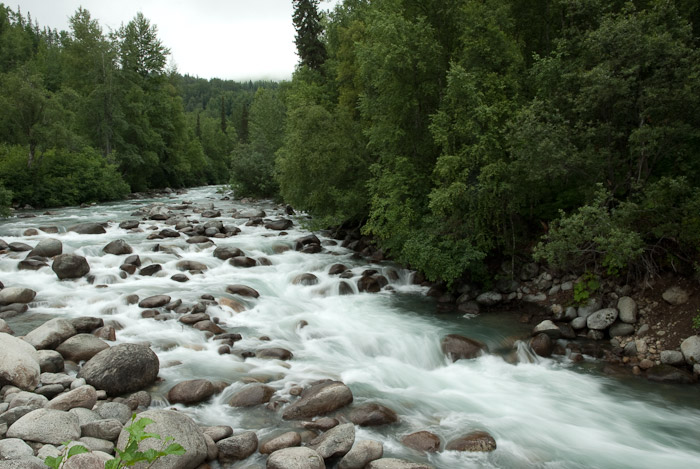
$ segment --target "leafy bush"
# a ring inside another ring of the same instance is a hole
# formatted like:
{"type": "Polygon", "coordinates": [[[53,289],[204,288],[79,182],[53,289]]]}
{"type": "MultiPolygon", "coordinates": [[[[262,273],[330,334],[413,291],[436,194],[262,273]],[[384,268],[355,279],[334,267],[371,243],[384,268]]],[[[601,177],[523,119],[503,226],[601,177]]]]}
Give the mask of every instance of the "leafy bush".
{"type": "Polygon", "coordinates": [[[12,201],[12,192],[8,190],[0,183],[0,217],[6,217],[10,214],[9,209],[12,201]]]}
{"type": "Polygon", "coordinates": [[[28,150],[22,146],[0,146],[0,180],[13,194],[15,201],[21,205],[29,204],[33,206],[44,207],[75,205],[85,202],[98,202],[122,198],[129,193],[129,188],[117,171],[115,166],[107,162],[97,151],[90,147],[86,147],[76,152],[63,149],[50,149],[34,162],[30,169],[27,165],[28,150]]]}

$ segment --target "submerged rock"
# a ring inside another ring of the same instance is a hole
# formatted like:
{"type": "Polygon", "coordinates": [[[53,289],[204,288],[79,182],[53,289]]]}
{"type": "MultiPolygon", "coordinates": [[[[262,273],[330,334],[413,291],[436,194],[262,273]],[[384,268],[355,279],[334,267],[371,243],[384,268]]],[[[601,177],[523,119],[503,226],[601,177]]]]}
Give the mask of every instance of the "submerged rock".
{"type": "Polygon", "coordinates": [[[436,452],[440,450],[441,442],[439,436],[427,431],[419,431],[403,437],[401,441],[405,445],[416,450],[426,452],[436,452]]]}
{"type": "Polygon", "coordinates": [[[95,223],[84,223],[69,227],[68,230],[69,231],[75,232],[79,234],[102,234],[107,233],[105,229],[102,225],[95,223]]]}
{"type": "Polygon", "coordinates": [[[486,432],[482,431],[476,431],[451,441],[445,447],[446,450],[475,452],[490,452],[495,450],[497,446],[494,438],[486,432]]]}
{"type": "Polygon", "coordinates": [[[477,340],[455,334],[449,334],[443,338],[441,345],[443,353],[453,361],[456,361],[460,359],[472,359],[478,357],[483,352],[488,350],[485,344],[477,340]]]}
{"type": "Polygon", "coordinates": [[[119,255],[125,255],[133,253],[133,249],[125,240],[119,239],[113,241],[108,244],[103,248],[103,252],[108,254],[119,255]]]}
{"type": "Polygon", "coordinates": [[[283,419],[288,420],[310,418],[329,413],[346,406],[353,401],[353,396],[351,391],[344,383],[337,381],[323,381],[313,385],[303,391],[299,400],[288,406],[283,413],[283,419]]]}
{"type": "Polygon", "coordinates": [[[364,427],[375,426],[379,426],[394,423],[398,421],[398,416],[392,409],[375,403],[367,403],[353,409],[350,413],[349,418],[355,424],[364,427]]]}

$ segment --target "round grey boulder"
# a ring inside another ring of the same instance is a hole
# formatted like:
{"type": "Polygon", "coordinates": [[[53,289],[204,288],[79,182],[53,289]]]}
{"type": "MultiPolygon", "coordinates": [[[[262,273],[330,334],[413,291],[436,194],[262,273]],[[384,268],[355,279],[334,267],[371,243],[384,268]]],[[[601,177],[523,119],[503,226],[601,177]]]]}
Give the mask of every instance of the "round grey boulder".
{"type": "Polygon", "coordinates": [[[355,443],[352,448],[341,460],[338,466],[338,469],[363,469],[366,465],[372,461],[382,458],[383,454],[383,445],[379,442],[371,440],[362,440],[355,443]]]}
{"type": "Polygon", "coordinates": [[[119,255],[125,255],[133,253],[133,249],[124,239],[119,239],[111,242],[104,246],[103,251],[108,254],[119,255]]]}
{"type": "Polygon", "coordinates": [[[122,344],[104,350],[98,353],[84,365],[78,374],[78,378],[84,378],[87,383],[98,389],[106,391],[108,395],[113,396],[141,390],[149,386],[155,382],[159,371],[159,361],[157,355],[147,346],[139,344],[122,344]]]}
{"type": "Polygon", "coordinates": [[[259,292],[252,288],[245,285],[236,284],[230,285],[225,288],[228,293],[235,294],[246,297],[259,298],[259,292]]]}
{"type": "Polygon", "coordinates": [[[22,459],[34,456],[34,452],[32,448],[20,439],[14,438],[7,438],[0,441],[0,461],[22,459]]]}
{"type": "Polygon", "coordinates": [[[28,288],[16,287],[8,287],[0,290],[0,305],[6,305],[19,303],[20,304],[27,304],[34,300],[36,293],[34,290],[28,288]]]}
{"type": "Polygon", "coordinates": [[[475,431],[454,440],[448,443],[445,448],[446,450],[474,452],[490,452],[495,450],[497,446],[494,438],[489,433],[482,431],[475,431]]]}
{"type": "Polygon", "coordinates": [[[299,400],[287,407],[283,413],[283,419],[287,420],[308,418],[329,413],[346,406],[353,401],[353,396],[351,391],[344,383],[337,381],[323,381],[313,385],[303,391],[299,400]]]}
{"type": "Polygon", "coordinates": [[[47,238],[40,241],[32,250],[26,257],[41,257],[50,258],[62,254],[62,243],[60,240],[52,238],[47,238]]]}
{"type": "Polygon", "coordinates": [[[606,329],[614,323],[618,316],[618,310],[614,308],[606,308],[597,311],[593,313],[587,317],[587,326],[589,329],[601,331],[606,329]]]}
{"type": "Polygon", "coordinates": [[[349,419],[355,424],[362,427],[379,426],[390,424],[398,421],[398,416],[393,410],[381,405],[374,403],[368,403],[357,407],[350,412],[349,419]]]}
{"type": "Polygon", "coordinates": [[[155,296],[148,297],[142,300],[137,305],[142,308],[156,308],[164,306],[170,302],[172,298],[168,295],[153,295],[155,296]]]}
{"type": "Polygon", "coordinates": [[[668,289],[662,294],[662,298],[668,303],[675,306],[683,305],[689,301],[689,294],[684,290],[677,286],[675,286],[668,289]]]}
{"type": "Polygon", "coordinates": [[[275,394],[275,389],[261,383],[254,383],[247,385],[231,397],[228,404],[233,407],[250,407],[269,402],[270,398],[275,394]]]}
{"type": "Polygon", "coordinates": [[[422,452],[436,452],[440,450],[441,442],[439,437],[433,433],[426,431],[419,431],[406,436],[401,440],[404,445],[422,452]]]}
{"type": "Polygon", "coordinates": [[[59,395],[50,401],[45,406],[45,408],[66,411],[77,407],[89,409],[93,408],[97,401],[97,394],[95,388],[89,385],[84,385],[63,394],[59,395]]]}
{"type": "Polygon", "coordinates": [[[84,223],[69,227],[68,230],[69,231],[75,232],[79,234],[102,234],[107,233],[105,229],[102,225],[95,223],[84,223]]]}
{"type": "Polygon", "coordinates": [[[341,457],[348,453],[354,444],[355,436],[355,428],[353,423],[348,423],[334,427],[310,442],[309,446],[317,452],[324,460],[331,458],[341,457]]]}
{"type": "Polygon", "coordinates": [[[258,446],[258,440],[255,432],[249,431],[220,440],[216,444],[218,449],[220,461],[227,462],[242,460],[247,458],[257,450],[258,446]]]}
{"type": "Polygon", "coordinates": [[[35,348],[31,345],[24,341],[11,335],[4,333],[0,333],[0,353],[2,357],[0,360],[0,387],[9,384],[17,387],[23,390],[30,391],[34,390],[39,383],[40,375],[41,372],[35,348]]]}
{"type": "Polygon", "coordinates": [[[266,469],[325,469],[326,467],[323,458],[317,452],[310,448],[306,447],[295,447],[278,450],[272,453],[267,460],[266,469]]]}
{"type": "Polygon", "coordinates": [[[619,311],[619,318],[622,322],[630,324],[634,324],[637,320],[637,305],[634,299],[625,295],[618,300],[617,307],[619,311]]]}
{"type": "Polygon", "coordinates": [[[262,454],[270,454],[281,449],[292,447],[300,446],[301,442],[301,437],[298,432],[290,431],[292,432],[287,432],[279,436],[267,441],[260,445],[259,452],[262,454]]]}
{"type": "Polygon", "coordinates": [[[90,267],[85,257],[73,254],[62,254],[55,257],[52,265],[52,269],[61,280],[66,279],[73,279],[82,277],[90,272],[90,267]]]}
{"type": "MultiPolygon", "coordinates": [[[[173,442],[182,445],[186,452],[182,455],[169,455],[152,464],[151,469],[194,469],[204,462],[207,456],[207,447],[203,432],[191,418],[181,412],[169,410],[149,410],[138,414],[137,419],[148,418],[154,422],[145,427],[146,432],[158,434],[163,438],[170,437],[174,438],[173,442]]],[[[160,449],[162,440],[152,438],[142,441],[139,445],[139,450],[144,451],[151,449],[160,449]]],[[[124,450],[129,436],[126,430],[122,430],[117,441],[117,448],[124,450]]]]}
{"type": "Polygon", "coordinates": [[[7,437],[48,444],[59,445],[66,441],[76,440],[81,437],[81,432],[78,417],[70,413],[57,410],[47,409],[37,409],[25,415],[18,420],[8,429],[7,437]]]}
{"type": "Polygon", "coordinates": [[[169,402],[173,404],[180,403],[188,405],[191,404],[195,404],[208,399],[218,391],[211,381],[204,379],[198,379],[196,380],[190,380],[178,383],[172,388],[170,390],[167,395],[169,402]]]}
{"type": "Polygon", "coordinates": [[[681,351],[687,363],[692,366],[700,362],[700,336],[694,335],[685,339],[681,344],[681,351]]]}
{"type": "Polygon", "coordinates": [[[93,356],[110,347],[107,343],[91,334],[84,333],[78,334],[66,340],[57,347],[56,351],[60,353],[66,360],[70,360],[76,362],[90,360],[93,356]]]}

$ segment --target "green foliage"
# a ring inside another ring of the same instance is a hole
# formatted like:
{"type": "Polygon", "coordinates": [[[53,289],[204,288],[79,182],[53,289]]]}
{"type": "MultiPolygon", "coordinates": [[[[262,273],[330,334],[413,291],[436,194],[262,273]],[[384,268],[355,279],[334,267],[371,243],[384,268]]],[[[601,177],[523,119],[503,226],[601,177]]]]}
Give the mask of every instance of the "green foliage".
{"type": "Polygon", "coordinates": [[[301,65],[305,65],[314,70],[318,70],[322,66],[326,59],[326,52],[324,44],[321,41],[321,36],[323,31],[318,10],[319,0],[292,0],[294,10],[292,19],[296,33],[295,42],[301,65]]]}
{"type": "Polygon", "coordinates": [[[573,301],[576,306],[585,305],[594,293],[601,287],[599,279],[592,272],[586,271],[579,281],[575,283],[573,290],[573,301]]]}
{"type": "Polygon", "coordinates": [[[9,208],[10,208],[12,201],[12,192],[6,189],[0,181],[0,217],[5,217],[9,216],[10,212],[9,208]]]}
{"type": "Polygon", "coordinates": [[[116,458],[106,462],[105,469],[119,469],[125,467],[131,467],[141,462],[145,462],[149,463],[149,467],[156,461],[169,455],[180,455],[185,454],[186,450],[178,443],[171,443],[174,441],[173,437],[167,437],[164,439],[158,434],[145,432],[146,427],[153,422],[151,419],[143,418],[136,420],[136,413],[132,417],[131,424],[125,428],[129,435],[124,450],[116,449],[116,458]],[[162,446],[158,449],[149,449],[145,451],[139,451],[139,444],[143,441],[148,439],[155,439],[162,440],[162,446]]]}
{"type": "Polygon", "coordinates": [[[55,469],[59,469],[63,466],[65,462],[73,456],[89,452],[88,449],[81,445],[77,445],[69,447],[68,448],[69,442],[64,443],[65,447],[61,452],[58,457],[53,457],[49,456],[44,460],[45,464],[50,468],[55,469]]]}
{"type": "Polygon", "coordinates": [[[698,332],[700,332],[700,311],[699,313],[695,315],[692,319],[692,327],[698,332]]]}

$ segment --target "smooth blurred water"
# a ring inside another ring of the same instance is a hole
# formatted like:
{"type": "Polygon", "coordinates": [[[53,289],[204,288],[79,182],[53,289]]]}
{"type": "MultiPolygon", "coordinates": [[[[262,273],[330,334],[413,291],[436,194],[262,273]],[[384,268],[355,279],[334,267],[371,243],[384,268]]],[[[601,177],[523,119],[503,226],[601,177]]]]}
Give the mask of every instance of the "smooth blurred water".
{"type": "MultiPolygon", "coordinates": [[[[95,280],[59,281],[49,267],[36,271],[18,271],[16,266],[26,253],[12,253],[0,257],[0,280],[7,286],[25,286],[39,291],[29,313],[7,320],[18,334],[25,333],[49,317],[101,316],[122,326],[116,342],[149,342],[160,358],[162,382],[153,387],[154,405],[168,405],[164,396],[176,382],[198,378],[227,382],[228,388],[210,401],[194,407],[176,406],[204,425],[226,424],[237,430],[254,429],[262,440],[298,426],[263,406],[251,410],[231,409],[225,402],[244,385],[240,380],[251,377],[264,381],[277,390],[276,398],[291,400],[291,387],[324,378],[340,379],[352,389],[356,403],[377,402],[396,410],[400,423],[377,429],[358,429],[358,437],[382,440],[386,456],[428,462],[438,468],[677,468],[700,467],[700,387],[652,385],[638,378],[621,381],[599,374],[590,361],[581,365],[533,357],[518,339],[528,334],[510,312],[496,313],[469,318],[435,313],[435,302],[425,297],[425,289],[411,284],[410,273],[389,263],[367,264],[339,246],[326,246],[322,254],[305,254],[293,250],[294,240],[308,233],[299,226],[304,217],[295,217],[295,226],[285,237],[261,227],[245,227],[245,219],[231,219],[232,209],[251,209],[241,203],[220,201],[214,187],[192,189],[186,196],[159,200],[168,204],[189,200],[202,207],[212,203],[224,213],[220,219],[243,230],[235,237],[215,240],[217,246],[236,246],[252,257],[267,257],[273,265],[239,269],[213,257],[213,247],[205,249],[186,243],[184,237],[162,240],[147,240],[149,225],[165,228],[162,222],[142,222],[143,233],[128,233],[116,226],[139,207],[156,200],[122,202],[92,207],[59,209],[55,215],[0,221],[0,237],[7,242],[20,241],[33,245],[46,236],[62,240],[65,252],[86,256],[95,280]],[[295,358],[286,362],[217,354],[217,344],[206,339],[203,333],[174,321],[142,320],[139,306],[125,304],[124,296],[166,294],[192,305],[204,294],[239,299],[248,309],[238,314],[226,307],[209,307],[208,314],[219,319],[226,330],[244,335],[234,349],[253,351],[260,348],[280,347],[292,350],[295,358]],[[421,429],[437,433],[444,443],[474,430],[486,430],[495,437],[499,448],[490,454],[468,454],[445,451],[427,457],[401,445],[401,437],[421,429]],[[327,275],[330,265],[341,262],[351,267],[357,279],[366,268],[397,269],[400,275],[389,292],[338,296],[339,278],[327,275]],[[131,276],[121,280],[118,268],[124,257],[103,254],[102,249],[109,241],[125,238],[146,265],[154,261],[163,264],[163,271],[152,277],[131,276]],[[473,360],[450,363],[440,351],[440,339],[453,332],[485,341],[495,353],[473,360]],[[182,258],[206,263],[208,270],[183,284],[170,280],[182,258]],[[67,226],[87,221],[112,222],[104,235],[80,235],[64,231],[67,226]],[[246,299],[225,293],[227,284],[246,284],[260,291],[260,299],[246,299]],[[51,225],[61,227],[58,235],[21,236],[26,228],[51,225]],[[318,286],[292,285],[292,278],[308,271],[320,279],[318,286]],[[152,252],[156,244],[171,246],[171,252],[152,252]],[[279,254],[280,247],[292,248],[279,254]]],[[[282,215],[280,208],[267,203],[258,204],[272,219],[282,215]]],[[[259,454],[233,467],[247,467],[252,462],[265,463],[259,454]]]]}

